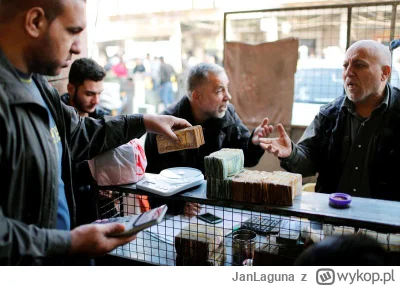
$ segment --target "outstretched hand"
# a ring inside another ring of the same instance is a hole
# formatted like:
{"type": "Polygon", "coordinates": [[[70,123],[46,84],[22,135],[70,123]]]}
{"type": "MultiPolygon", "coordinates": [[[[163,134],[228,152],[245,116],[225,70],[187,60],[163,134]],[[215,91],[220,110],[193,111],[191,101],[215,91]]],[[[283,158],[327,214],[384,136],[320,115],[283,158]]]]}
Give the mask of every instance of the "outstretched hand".
{"type": "Polygon", "coordinates": [[[166,115],[153,115],[145,114],[143,116],[145,128],[149,132],[157,134],[161,134],[166,136],[175,141],[178,141],[176,134],[172,131],[192,126],[189,122],[183,119],[172,116],[166,115]]]}
{"type": "Polygon", "coordinates": [[[259,138],[260,146],[262,148],[268,152],[275,155],[276,156],[281,158],[285,158],[289,157],[292,151],[292,147],[290,138],[289,137],[283,127],[282,124],[278,124],[277,129],[279,133],[279,137],[277,138],[259,138]]]}
{"type": "Polygon", "coordinates": [[[273,132],[274,128],[272,125],[268,125],[269,120],[268,118],[264,118],[263,122],[254,130],[254,133],[252,139],[252,143],[255,145],[259,145],[260,141],[258,140],[261,138],[267,138],[273,132]]]}
{"type": "Polygon", "coordinates": [[[71,231],[71,245],[69,251],[70,254],[79,254],[88,255],[93,257],[105,254],[111,251],[117,247],[128,243],[136,238],[135,235],[128,237],[110,237],[111,234],[116,234],[124,231],[125,229],[124,224],[114,223],[110,223],[108,224],[93,224],[83,225],[76,228],[71,231]]]}

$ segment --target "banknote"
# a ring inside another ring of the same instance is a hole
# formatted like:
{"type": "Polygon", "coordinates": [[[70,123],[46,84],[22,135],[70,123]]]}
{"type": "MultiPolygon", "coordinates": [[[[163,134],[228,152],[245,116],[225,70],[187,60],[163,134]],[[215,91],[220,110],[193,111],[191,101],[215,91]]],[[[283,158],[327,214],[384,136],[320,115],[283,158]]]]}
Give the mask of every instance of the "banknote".
{"type": "Polygon", "coordinates": [[[182,150],[187,149],[193,149],[198,148],[202,145],[205,144],[202,127],[199,125],[181,129],[173,132],[178,136],[179,142],[176,142],[163,135],[156,135],[156,139],[158,151],[160,154],[170,152],[182,150]]]}

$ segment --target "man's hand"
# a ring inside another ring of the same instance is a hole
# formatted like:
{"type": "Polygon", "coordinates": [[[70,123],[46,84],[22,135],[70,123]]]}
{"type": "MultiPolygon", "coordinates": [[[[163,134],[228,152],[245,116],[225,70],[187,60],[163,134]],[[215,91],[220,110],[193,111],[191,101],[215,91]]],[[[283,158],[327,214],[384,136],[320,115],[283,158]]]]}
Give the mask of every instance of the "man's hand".
{"type": "Polygon", "coordinates": [[[267,138],[273,132],[274,128],[272,125],[268,125],[269,118],[264,118],[263,122],[255,129],[253,134],[254,134],[252,138],[252,143],[255,145],[259,145],[260,141],[258,140],[261,138],[267,138]]]}
{"type": "Polygon", "coordinates": [[[69,252],[71,254],[80,254],[92,256],[96,256],[103,255],[111,251],[117,247],[125,244],[135,239],[136,237],[135,235],[128,237],[109,237],[108,235],[122,232],[126,229],[123,224],[115,223],[110,223],[108,224],[93,224],[83,225],[76,228],[71,231],[71,246],[69,252]]]}
{"type": "Polygon", "coordinates": [[[185,204],[184,211],[184,215],[190,218],[191,217],[195,216],[199,213],[201,209],[201,205],[197,203],[192,203],[188,202],[185,204]]]}
{"type": "Polygon", "coordinates": [[[268,152],[275,155],[276,156],[281,158],[285,158],[289,157],[292,151],[291,141],[289,137],[285,131],[283,126],[281,125],[283,124],[277,124],[277,129],[279,133],[279,137],[277,138],[259,138],[260,143],[260,147],[261,147],[268,152]]]}
{"type": "Polygon", "coordinates": [[[173,131],[176,130],[192,126],[189,122],[183,119],[172,116],[166,115],[153,115],[145,114],[144,116],[143,114],[144,124],[147,131],[152,133],[165,135],[173,140],[177,141],[178,139],[173,131]]]}

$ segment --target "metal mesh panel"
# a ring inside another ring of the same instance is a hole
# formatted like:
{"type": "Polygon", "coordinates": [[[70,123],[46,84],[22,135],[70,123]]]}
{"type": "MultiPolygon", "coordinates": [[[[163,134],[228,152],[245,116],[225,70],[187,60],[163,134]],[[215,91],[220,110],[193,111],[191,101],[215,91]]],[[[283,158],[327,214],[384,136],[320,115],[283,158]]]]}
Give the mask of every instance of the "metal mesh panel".
{"type": "MultiPolygon", "coordinates": [[[[252,44],[275,41],[283,38],[294,37],[299,38],[299,57],[295,82],[294,98],[296,110],[296,103],[308,103],[319,104],[328,103],[343,93],[341,74],[342,70],[342,63],[346,48],[356,41],[364,39],[370,39],[379,41],[388,46],[391,40],[400,38],[399,24],[396,20],[399,16],[399,7],[397,1],[392,3],[372,4],[341,5],[318,8],[299,8],[264,10],[253,12],[237,12],[225,13],[225,41],[237,41],[252,44]]],[[[400,49],[394,51],[393,60],[393,69],[391,82],[395,86],[399,86],[400,49]]]]}
{"type": "MultiPolygon", "coordinates": [[[[130,243],[117,248],[111,254],[121,257],[155,265],[201,265],[205,266],[222,265],[292,265],[303,250],[312,244],[321,241],[328,236],[357,234],[369,236],[375,240],[386,250],[393,253],[400,250],[400,235],[378,232],[366,229],[360,229],[352,226],[334,225],[320,221],[309,220],[305,218],[258,212],[218,206],[202,205],[202,213],[209,212],[221,218],[222,222],[215,224],[206,223],[196,217],[188,218],[182,215],[176,215],[168,214],[164,221],[137,234],[137,238],[130,243]],[[255,233],[255,237],[250,236],[248,230],[255,233]]],[[[133,194],[129,194],[116,191],[99,191],[99,196],[107,199],[100,199],[98,204],[100,212],[99,217],[104,219],[111,217],[137,215],[138,206],[133,194]]]]}

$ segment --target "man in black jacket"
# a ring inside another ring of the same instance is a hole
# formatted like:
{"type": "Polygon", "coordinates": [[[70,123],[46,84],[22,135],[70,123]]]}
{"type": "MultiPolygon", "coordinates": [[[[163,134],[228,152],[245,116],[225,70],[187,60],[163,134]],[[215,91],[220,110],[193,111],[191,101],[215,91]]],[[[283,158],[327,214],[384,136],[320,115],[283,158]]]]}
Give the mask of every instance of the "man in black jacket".
{"type": "Polygon", "coordinates": [[[110,112],[99,107],[100,97],[104,89],[103,84],[103,80],[106,75],[105,70],[97,63],[93,59],[87,58],[81,58],[74,61],[71,66],[68,79],[69,81],[67,88],[68,92],[61,96],[61,100],[66,104],[75,107],[81,117],[85,117],[89,116],[97,119],[110,114],[110,112]]]}
{"type": "MultiPolygon", "coordinates": [[[[66,104],[75,108],[81,117],[90,117],[97,120],[111,113],[103,109],[98,106],[103,89],[103,80],[106,75],[105,69],[92,59],[88,58],[80,58],[73,62],[70,69],[68,79],[69,81],[67,87],[68,92],[61,96],[61,100],[66,104]]],[[[72,165],[72,174],[74,196],[76,203],[76,224],[78,225],[94,222],[97,218],[96,194],[91,189],[90,185],[93,181],[87,160],[77,162],[73,160],[72,165]]],[[[100,196],[101,204],[113,206],[113,199],[104,196],[100,196]]],[[[109,214],[111,216],[116,210],[112,210],[109,214]]]]}
{"type": "MultiPolygon", "coordinates": [[[[264,153],[263,149],[259,147],[259,138],[269,136],[273,126],[269,126],[267,117],[251,134],[236,113],[233,105],[229,103],[231,98],[228,88],[229,81],[224,69],[220,65],[206,63],[202,63],[195,66],[190,70],[187,81],[188,95],[183,97],[177,104],[166,110],[163,114],[167,114],[186,119],[193,125],[201,125],[203,129],[205,144],[196,149],[186,150],[161,154],[157,152],[156,137],[152,134],[147,134],[145,145],[145,150],[148,162],[147,172],[154,173],[158,173],[164,169],[174,167],[190,167],[200,169],[204,174],[204,157],[223,148],[235,148],[243,150],[245,159],[244,165],[247,167],[255,166],[264,153]]],[[[195,215],[199,210],[200,205],[193,203],[187,203],[184,208],[183,213],[188,216],[195,215]]],[[[152,199],[151,201],[152,207],[159,204],[158,200],[152,199]]],[[[183,210],[179,209],[175,212],[180,212],[183,210]]]]}
{"type": "Polygon", "coordinates": [[[300,173],[304,176],[314,175],[317,171],[319,173],[315,191],[325,193],[341,192],[350,193],[352,196],[400,201],[400,195],[397,178],[400,172],[400,90],[387,83],[391,72],[391,56],[388,48],[376,41],[364,40],[355,43],[347,50],[343,64],[343,79],[346,96],[342,96],[323,107],[303,135],[298,144],[292,143],[282,126],[278,124],[279,138],[266,138],[260,139],[262,147],[269,152],[275,154],[281,161],[281,166],[292,172],[300,173]]]}
{"type": "Polygon", "coordinates": [[[146,131],[164,134],[178,140],[172,130],[190,126],[186,121],[169,116],[137,115],[110,117],[97,120],[79,117],[75,109],[62,103],[57,92],[42,75],[58,75],[63,67],[67,67],[73,54],[79,54],[81,49],[80,34],[86,25],[86,4],[84,0],[1,0],[0,5],[0,171],[1,176],[0,203],[0,264],[40,264],[73,263],[66,260],[76,255],[94,256],[107,253],[116,247],[127,243],[136,237],[113,238],[108,235],[123,231],[125,227],[121,224],[84,225],[75,228],[75,208],[71,177],[71,158],[78,160],[87,160],[98,154],[125,143],[135,137],[141,136],[146,131]]]}

